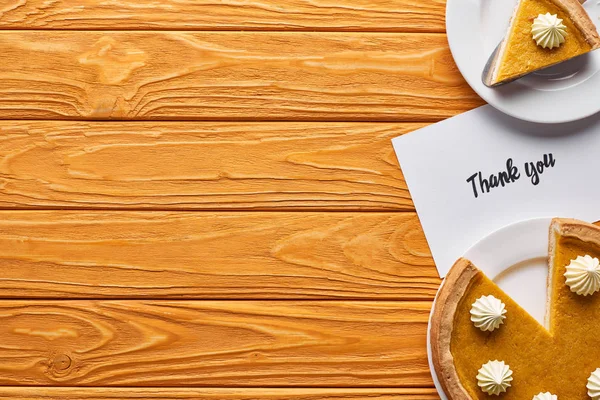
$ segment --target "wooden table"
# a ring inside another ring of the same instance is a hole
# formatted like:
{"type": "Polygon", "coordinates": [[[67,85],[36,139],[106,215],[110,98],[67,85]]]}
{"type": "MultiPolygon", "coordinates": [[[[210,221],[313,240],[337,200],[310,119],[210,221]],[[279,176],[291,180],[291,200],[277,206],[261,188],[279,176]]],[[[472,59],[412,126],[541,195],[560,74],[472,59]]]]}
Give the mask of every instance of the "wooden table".
{"type": "Polygon", "coordinates": [[[440,282],[389,139],[481,105],[453,64],[444,33],[444,0],[1,0],[0,7],[0,323],[0,399],[199,399],[204,400],[435,399],[426,359],[425,335],[429,308],[440,282]]]}

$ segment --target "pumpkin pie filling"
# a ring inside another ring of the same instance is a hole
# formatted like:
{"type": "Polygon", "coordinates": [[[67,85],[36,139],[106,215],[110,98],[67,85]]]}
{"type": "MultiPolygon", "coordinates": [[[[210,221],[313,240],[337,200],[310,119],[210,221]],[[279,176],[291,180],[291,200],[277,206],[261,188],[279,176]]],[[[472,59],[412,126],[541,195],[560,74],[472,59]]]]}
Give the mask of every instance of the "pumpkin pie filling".
{"type": "Polygon", "coordinates": [[[587,42],[584,36],[571,19],[563,10],[549,1],[543,0],[522,0],[517,11],[507,42],[505,51],[498,70],[497,80],[501,81],[508,80],[539,69],[550,66],[588,52],[592,50],[592,46],[587,42]],[[538,46],[532,37],[531,27],[534,20],[538,15],[547,13],[556,14],[567,28],[568,35],[564,43],[557,48],[549,49],[538,46]]]}
{"type": "Polygon", "coordinates": [[[484,82],[489,85],[495,85],[513,80],[527,74],[559,63],[589,52],[600,47],[600,38],[593,23],[581,5],[577,0],[520,0],[513,15],[505,38],[501,44],[500,50],[492,62],[492,67],[489,74],[484,77],[484,82]],[[537,17],[543,15],[556,16],[566,28],[566,38],[558,47],[548,48],[538,45],[532,34],[532,26],[537,17]]]}
{"type": "Polygon", "coordinates": [[[434,363],[439,378],[450,399],[484,399],[497,398],[482,391],[476,378],[479,369],[490,360],[503,360],[513,372],[511,386],[498,397],[508,399],[531,399],[540,392],[548,392],[558,395],[559,399],[589,399],[585,385],[591,373],[600,366],[600,292],[587,296],[577,295],[565,283],[566,266],[579,256],[587,255],[600,259],[600,228],[579,221],[554,219],[550,234],[550,260],[548,286],[548,308],[547,321],[548,329],[540,324],[470,262],[462,259],[457,262],[448,275],[438,297],[445,304],[436,304],[432,321],[432,346],[434,363]],[[492,295],[504,303],[507,311],[506,318],[500,327],[490,332],[477,329],[471,320],[470,310],[477,298],[492,295]]]}

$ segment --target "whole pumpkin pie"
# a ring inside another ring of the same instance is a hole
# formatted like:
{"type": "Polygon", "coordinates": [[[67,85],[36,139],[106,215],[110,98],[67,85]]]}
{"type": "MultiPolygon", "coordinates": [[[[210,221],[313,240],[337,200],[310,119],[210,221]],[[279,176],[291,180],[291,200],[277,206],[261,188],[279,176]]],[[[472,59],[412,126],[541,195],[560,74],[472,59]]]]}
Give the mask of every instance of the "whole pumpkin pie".
{"type": "Polygon", "coordinates": [[[562,62],[589,52],[600,47],[600,38],[594,24],[578,0],[519,0],[510,22],[508,30],[483,78],[484,83],[489,86],[493,86],[511,81],[530,73],[562,62]]]}
{"type": "Polygon", "coordinates": [[[506,399],[546,399],[571,400],[600,398],[600,298],[600,265],[600,228],[584,222],[567,219],[554,219],[550,225],[549,246],[549,267],[546,326],[541,325],[468,260],[460,258],[451,269],[439,291],[431,321],[431,338],[432,358],[438,379],[449,399],[487,399],[499,397],[506,399]],[[498,308],[494,318],[481,318],[486,305],[498,308]],[[504,378],[503,385],[493,385],[500,382],[504,378]],[[492,394],[491,387],[499,390],[492,394]]]}

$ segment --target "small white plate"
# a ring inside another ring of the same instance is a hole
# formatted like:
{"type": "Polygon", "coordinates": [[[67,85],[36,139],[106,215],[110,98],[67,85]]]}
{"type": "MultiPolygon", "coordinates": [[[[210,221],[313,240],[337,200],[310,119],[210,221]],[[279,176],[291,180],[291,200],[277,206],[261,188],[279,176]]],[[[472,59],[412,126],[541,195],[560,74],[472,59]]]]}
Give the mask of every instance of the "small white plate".
{"type": "MultiPolygon", "coordinates": [[[[477,93],[492,106],[509,115],[527,121],[542,123],[562,123],[581,119],[594,114],[600,111],[600,49],[591,53],[527,76],[509,84],[492,89],[485,86],[481,79],[482,72],[488,58],[504,36],[517,0],[447,0],[446,17],[446,25],[449,44],[454,59],[463,76],[472,88],[477,93]]],[[[584,7],[596,25],[600,23],[600,3],[596,0],[587,0],[584,7]]]]}
{"type": "MultiPolygon", "coordinates": [[[[496,231],[479,241],[466,252],[464,256],[470,260],[522,307],[544,325],[545,316],[548,267],[547,263],[549,226],[552,218],[539,218],[523,221],[513,224],[496,231]]],[[[429,365],[436,388],[442,400],[448,400],[438,380],[432,360],[431,353],[429,325],[427,335],[427,345],[429,365]]],[[[434,300],[432,311],[435,306],[434,300]]]]}

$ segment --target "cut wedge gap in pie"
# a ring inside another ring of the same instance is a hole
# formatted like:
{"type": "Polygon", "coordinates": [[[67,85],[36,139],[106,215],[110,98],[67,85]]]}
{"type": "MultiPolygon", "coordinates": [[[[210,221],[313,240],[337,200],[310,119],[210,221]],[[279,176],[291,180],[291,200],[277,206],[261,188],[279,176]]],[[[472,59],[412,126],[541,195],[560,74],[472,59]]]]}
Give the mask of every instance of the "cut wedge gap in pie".
{"type": "Polygon", "coordinates": [[[449,399],[487,399],[499,397],[485,393],[478,385],[477,374],[481,366],[493,360],[500,360],[509,365],[513,373],[510,387],[498,398],[528,400],[542,392],[554,393],[560,399],[589,399],[586,387],[588,378],[600,365],[600,292],[587,295],[576,294],[566,283],[565,273],[573,260],[586,255],[592,260],[600,257],[600,227],[580,221],[556,218],[551,222],[549,238],[549,263],[546,328],[525,311],[469,260],[459,259],[447,275],[437,297],[431,320],[430,328],[432,359],[439,382],[449,399]],[[503,302],[507,312],[502,325],[492,331],[484,331],[476,327],[471,319],[471,309],[476,300],[491,295],[503,302]]]}
{"type": "Polygon", "coordinates": [[[532,72],[557,64],[587,53],[600,47],[600,38],[594,24],[578,0],[520,0],[517,5],[510,21],[508,31],[491,61],[482,80],[488,86],[494,86],[512,81],[532,72]],[[551,16],[562,20],[561,25],[565,28],[566,36],[559,46],[551,48],[543,47],[534,40],[532,32],[532,26],[537,17],[545,15],[551,16]]]}

